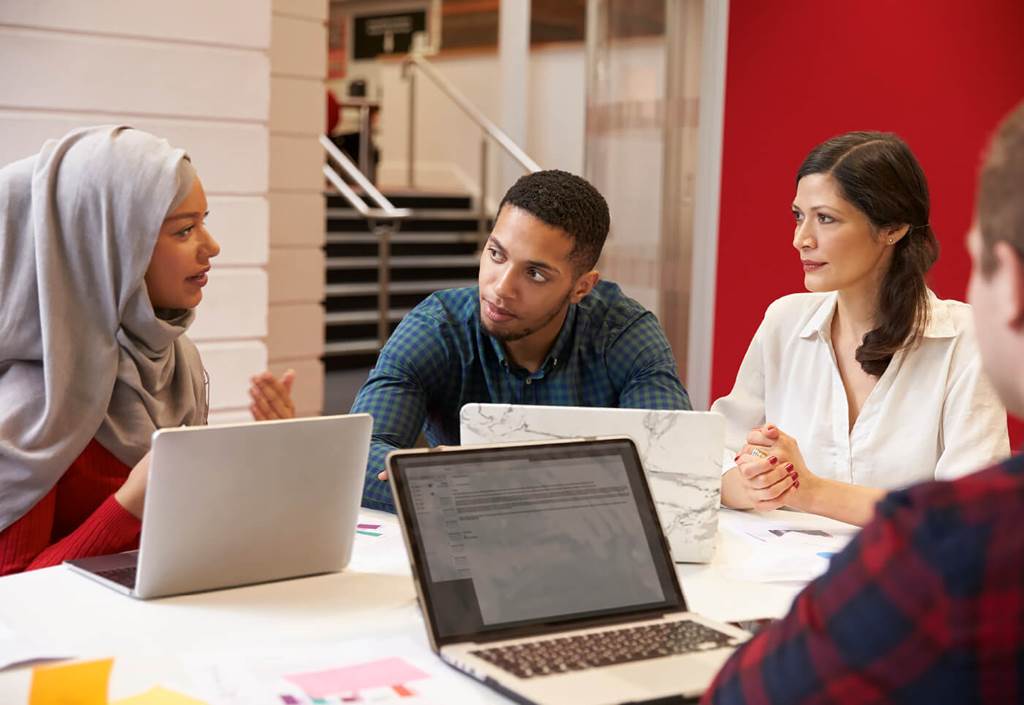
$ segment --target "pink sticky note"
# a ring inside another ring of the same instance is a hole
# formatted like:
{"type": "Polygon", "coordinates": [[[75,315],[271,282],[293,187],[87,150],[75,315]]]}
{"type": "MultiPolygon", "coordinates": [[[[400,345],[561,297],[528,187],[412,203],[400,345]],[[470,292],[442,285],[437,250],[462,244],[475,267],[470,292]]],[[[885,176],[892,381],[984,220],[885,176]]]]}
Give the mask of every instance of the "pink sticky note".
{"type": "Polygon", "coordinates": [[[311,697],[322,697],[352,691],[391,686],[430,677],[429,675],[400,658],[395,657],[355,665],[320,671],[288,675],[284,677],[299,687],[311,697]]]}
{"type": "Polygon", "coordinates": [[[379,524],[359,523],[356,528],[358,529],[371,530],[375,530],[379,529],[381,525],[379,524]]]}

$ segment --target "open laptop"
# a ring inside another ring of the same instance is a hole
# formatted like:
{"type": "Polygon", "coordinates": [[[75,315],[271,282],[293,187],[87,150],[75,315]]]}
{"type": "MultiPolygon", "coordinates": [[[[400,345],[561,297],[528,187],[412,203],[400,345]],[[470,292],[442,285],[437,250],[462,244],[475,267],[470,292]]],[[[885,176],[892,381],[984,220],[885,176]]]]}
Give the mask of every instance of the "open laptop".
{"type": "Polygon", "coordinates": [[[749,636],[744,631],[688,613],[634,443],[624,438],[395,451],[387,457],[390,479],[432,648],[451,666],[524,703],[592,705],[700,696],[737,643],[749,636]]]}
{"type": "Polygon", "coordinates": [[[342,570],[350,560],[368,454],[372,420],[366,413],[231,425],[164,429],[154,432],[139,551],[67,561],[68,567],[118,591],[143,599],[229,587],[342,570]]]}
{"type": "Polygon", "coordinates": [[[461,409],[461,444],[469,444],[622,435],[631,437],[636,444],[674,560],[678,562],[710,562],[715,552],[725,427],[724,419],[719,413],[608,408],[541,406],[471,403],[461,409]]]}

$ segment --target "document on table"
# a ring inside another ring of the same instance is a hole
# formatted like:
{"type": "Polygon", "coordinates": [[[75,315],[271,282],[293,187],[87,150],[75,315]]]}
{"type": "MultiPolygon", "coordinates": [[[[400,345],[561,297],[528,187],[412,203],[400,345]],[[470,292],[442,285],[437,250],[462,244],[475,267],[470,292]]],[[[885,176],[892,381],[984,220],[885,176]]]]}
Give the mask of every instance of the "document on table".
{"type": "Polygon", "coordinates": [[[186,664],[194,684],[203,697],[217,705],[312,705],[347,702],[400,703],[404,705],[446,705],[452,702],[475,702],[481,700],[482,687],[443,664],[427,645],[409,637],[375,637],[309,644],[281,648],[217,653],[196,653],[187,657],[186,664]]]}
{"type": "Polygon", "coordinates": [[[770,518],[753,513],[747,514],[730,513],[727,517],[723,513],[725,528],[744,541],[750,550],[742,561],[730,562],[725,573],[733,579],[754,582],[809,582],[826,571],[831,558],[842,550],[857,533],[858,527],[811,515],[775,511],[770,518]]]}
{"type": "Polygon", "coordinates": [[[0,670],[16,665],[36,661],[68,658],[73,655],[69,652],[41,642],[27,635],[17,633],[0,621],[0,670]]]}

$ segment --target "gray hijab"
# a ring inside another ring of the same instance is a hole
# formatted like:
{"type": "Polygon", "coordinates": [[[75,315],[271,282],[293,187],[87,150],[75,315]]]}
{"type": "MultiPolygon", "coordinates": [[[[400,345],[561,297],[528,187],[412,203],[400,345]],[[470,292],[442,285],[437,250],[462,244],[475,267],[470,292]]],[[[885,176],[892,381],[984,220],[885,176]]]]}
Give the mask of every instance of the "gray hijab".
{"type": "Polygon", "coordinates": [[[152,432],[159,427],[204,423],[207,411],[203,369],[195,345],[183,334],[195,315],[192,311],[154,311],[143,281],[164,217],[187,197],[195,177],[186,153],[151,135],[122,125],[75,129],[61,139],[46,142],[39,153],[0,169],[0,531],[21,517],[49,491],[93,438],[130,467],[148,451],[152,432]]]}

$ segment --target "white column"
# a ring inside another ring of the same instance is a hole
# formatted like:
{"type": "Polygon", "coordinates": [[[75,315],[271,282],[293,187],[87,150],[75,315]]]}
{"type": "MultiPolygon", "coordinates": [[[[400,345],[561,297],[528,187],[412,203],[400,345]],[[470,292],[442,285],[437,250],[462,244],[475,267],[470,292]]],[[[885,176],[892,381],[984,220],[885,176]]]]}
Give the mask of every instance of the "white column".
{"type": "Polygon", "coordinates": [[[695,409],[707,409],[714,400],[710,399],[714,329],[715,298],[717,275],[718,232],[724,115],[726,58],[728,30],[728,4],[712,0],[705,0],[701,71],[698,145],[698,165],[695,183],[695,197],[688,358],[686,362],[687,389],[695,409]]]}
{"type": "MultiPolygon", "coordinates": [[[[528,92],[529,74],[530,2],[526,0],[501,0],[499,19],[499,75],[501,102],[501,127],[515,143],[524,148],[527,143],[528,92]]],[[[524,173],[521,166],[492,143],[490,155],[501,164],[499,185],[491,191],[499,199],[511,184],[524,173]]]]}
{"type": "Polygon", "coordinates": [[[321,360],[324,342],[324,257],[325,221],[322,171],[323,153],[317,139],[325,126],[325,82],[327,59],[326,21],[328,10],[327,0],[273,0],[272,33],[270,57],[270,164],[269,187],[270,213],[269,297],[267,348],[270,369],[278,375],[290,367],[298,372],[293,394],[299,416],[318,415],[322,412],[324,376],[321,360]]]}

